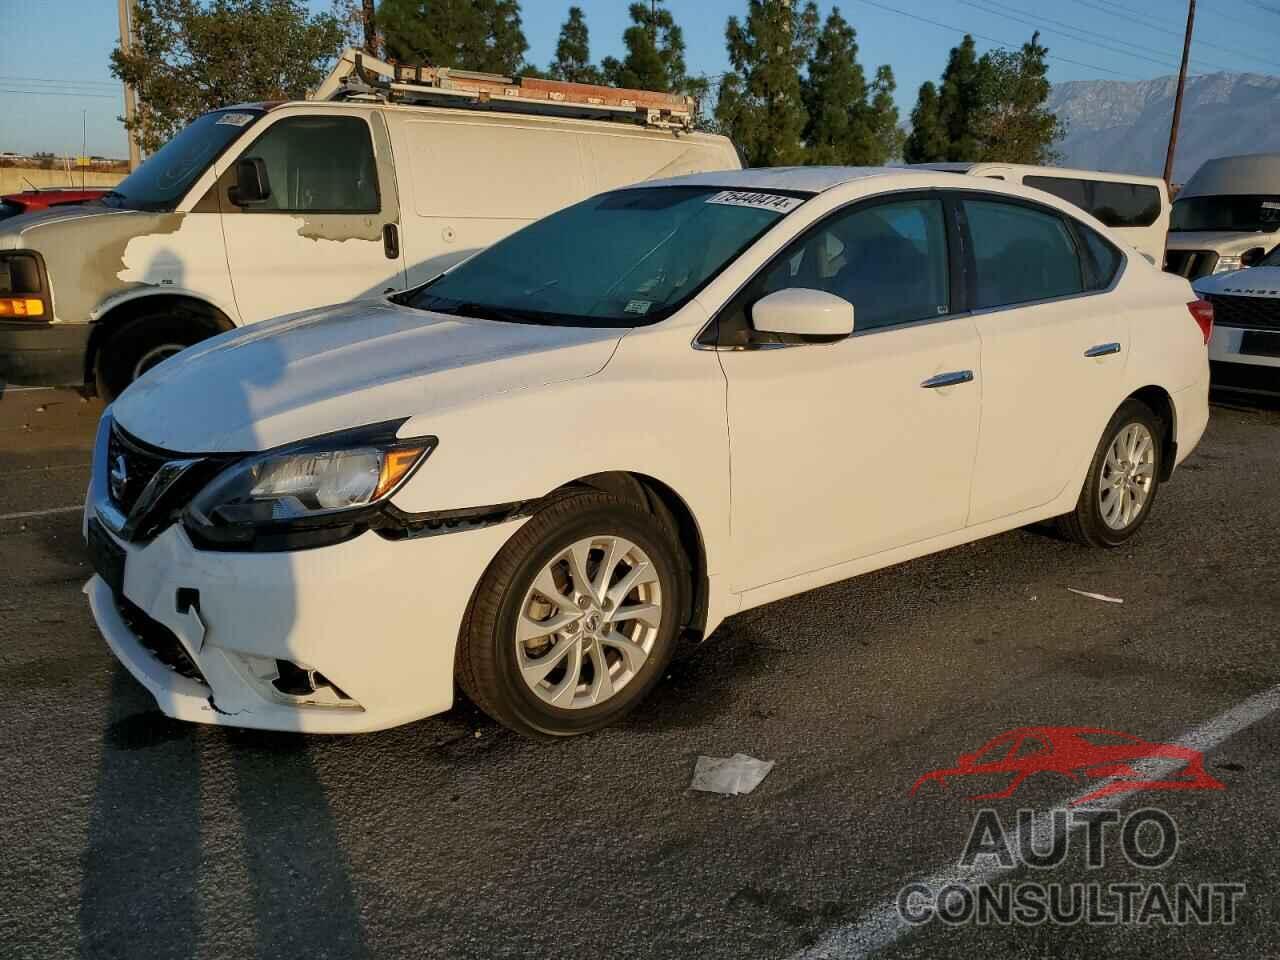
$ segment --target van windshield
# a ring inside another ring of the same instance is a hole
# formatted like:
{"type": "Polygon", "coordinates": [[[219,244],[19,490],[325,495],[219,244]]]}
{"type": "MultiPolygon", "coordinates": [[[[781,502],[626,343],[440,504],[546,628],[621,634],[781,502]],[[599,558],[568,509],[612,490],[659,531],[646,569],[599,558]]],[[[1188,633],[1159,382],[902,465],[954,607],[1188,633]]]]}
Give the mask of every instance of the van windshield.
{"type": "Polygon", "coordinates": [[[417,308],[484,319],[552,325],[631,327],[655,323],[676,311],[771,226],[804,201],[806,194],[725,190],[716,187],[672,186],[628,189],[596,196],[539,220],[486,249],[430,283],[405,294],[401,301],[417,308]]]}
{"type": "Polygon", "coordinates": [[[257,108],[236,108],[208,113],[196,119],[102,198],[102,203],[116,208],[147,211],[171,211],[208,167],[245,128],[253,124],[264,112],[257,108]]]}
{"type": "Polygon", "coordinates": [[[1178,199],[1173,204],[1170,226],[1170,231],[1199,232],[1213,231],[1236,232],[1272,232],[1280,228],[1280,195],[1203,196],[1178,199]]]}

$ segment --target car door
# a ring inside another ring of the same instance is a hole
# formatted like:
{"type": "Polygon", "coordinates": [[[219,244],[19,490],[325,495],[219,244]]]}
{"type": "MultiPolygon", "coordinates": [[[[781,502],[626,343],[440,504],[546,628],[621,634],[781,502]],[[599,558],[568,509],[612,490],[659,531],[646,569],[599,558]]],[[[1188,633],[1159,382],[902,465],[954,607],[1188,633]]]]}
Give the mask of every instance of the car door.
{"type": "Polygon", "coordinates": [[[957,530],[965,524],[979,413],[979,342],[971,318],[953,313],[954,276],[947,250],[953,241],[937,194],[914,192],[866,202],[833,213],[788,246],[741,291],[717,317],[719,357],[727,380],[735,589],[748,589],[957,530]],[[750,324],[751,305],[765,295],[789,287],[814,288],[843,297],[855,305],[855,333],[836,343],[802,343],[756,332],[750,324]]]}
{"type": "Polygon", "coordinates": [[[1057,210],[1034,203],[989,195],[966,195],[958,204],[971,255],[971,294],[975,323],[982,342],[982,411],[968,523],[974,525],[1041,507],[1057,497],[1076,477],[1081,448],[1091,448],[1118,401],[1128,344],[1128,325],[1125,314],[1105,292],[1115,272],[1101,277],[1084,245],[1085,231],[1107,247],[1108,242],[1083,225],[1077,226],[1057,210]]]}
{"type": "Polygon", "coordinates": [[[406,285],[401,250],[399,201],[389,143],[381,114],[367,110],[326,108],[322,113],[269,115],[257,137],[237,156],[223,160],[218,193],[227,258],[237,307],[245,323],[303,309],[401,289],[406,285]],[[262,160],[271,193],[263,202],[236,203],[237,160],[262,160]]]}

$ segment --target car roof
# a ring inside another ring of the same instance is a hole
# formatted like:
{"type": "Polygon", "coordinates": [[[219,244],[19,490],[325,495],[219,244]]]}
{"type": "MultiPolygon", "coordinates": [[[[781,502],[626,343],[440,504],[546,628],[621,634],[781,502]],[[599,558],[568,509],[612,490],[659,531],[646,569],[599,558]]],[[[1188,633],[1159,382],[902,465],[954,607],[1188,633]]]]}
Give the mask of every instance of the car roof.
{"type": "Polygon", "coordinates": [[[820,193],[852,181],[884,177],[919,177],[922,183],[935,181],[931,175],[936,171],[921,171],[903,167],[794,166],[789,167],[753,168],[706,172],[665,179],[645,181],[632,185],[632,188],[677,185],[707,186],[743,190],[783,190],[810,193],[820,193]]]}

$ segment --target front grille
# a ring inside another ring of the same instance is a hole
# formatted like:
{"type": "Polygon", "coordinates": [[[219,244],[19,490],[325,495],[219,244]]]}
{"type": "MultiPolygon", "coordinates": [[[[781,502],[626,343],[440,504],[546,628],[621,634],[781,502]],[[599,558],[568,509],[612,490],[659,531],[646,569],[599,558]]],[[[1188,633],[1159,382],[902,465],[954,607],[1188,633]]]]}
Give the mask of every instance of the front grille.
{"type": "Polygon", "coordinates": [[[1179,250],[1171,249],[1166,251],[1164,267],[1165,271],[1193,280],[1212,274],[1217,267],[1219,256],[1217,252],[1210,250],[1179,250]]]}
{"type": "Polygon", "coordinates": [[[122,618],[141,645],[166,667],[182,676],[207,686],[207,682],[174,633],[168,628],[151,617],[121,594],[116,593],[114,597],[117,608],[122,618]]]}
{"type": "Polygon", "coordinates": [[[1205,297],[1214,306],[1214,323],[1220,326],[1263,330],[1280,331],[1280,298],[1271,298],[1210,294],[1205,297]]]}
{"type": "Polygon", "coordinates": [[[107,483],[110,497],[115,506],[127,516],[154,475],[172,456],[143,444],[124,433],[118,425],[113,424],[108,443],[107,483]]]}

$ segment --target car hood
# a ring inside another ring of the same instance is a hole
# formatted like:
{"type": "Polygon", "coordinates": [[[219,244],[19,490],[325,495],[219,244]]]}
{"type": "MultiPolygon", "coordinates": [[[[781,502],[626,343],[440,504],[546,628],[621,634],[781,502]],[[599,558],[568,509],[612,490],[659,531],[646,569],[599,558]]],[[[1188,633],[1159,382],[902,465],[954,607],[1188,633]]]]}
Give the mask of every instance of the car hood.
{"type": "Polygon", "coordinates": [[[1280,298],[1280,266],[1259,266],[1240,270],[1208,276],[1194,282],[1193,287],[1198,294],[1219,294],[1265,298],[1280,298]]]}
{"type": "Polygon", "coordinates": [[[119,216],[147,217],[151,215],[113,208],[98,204],[85,205],[61,206],[27,212],[0,222],[0,249],[15,249],[29,245],[30,239],[24,240],[24,235],[38,229],[57,224],[119,216]]]}
{"type": "Polygon", "coordinates": [[[491,395],[588,377],[604,369],[625,330],[547,326],[452,317],[400,306],[379,298],[314,310],[261,323],[210,339],[158,365],[128,388],[112,406],[112,414],[125,430],[147,443],[170,450],[200,453],[257,451],[351,427],[442,411],[491,395]]]}

